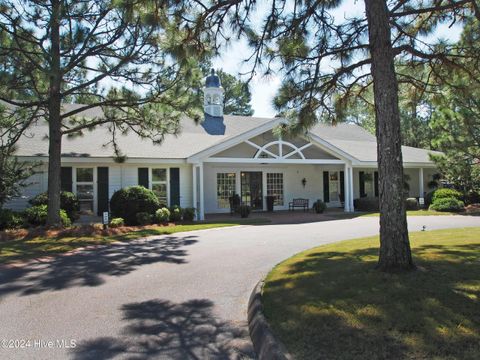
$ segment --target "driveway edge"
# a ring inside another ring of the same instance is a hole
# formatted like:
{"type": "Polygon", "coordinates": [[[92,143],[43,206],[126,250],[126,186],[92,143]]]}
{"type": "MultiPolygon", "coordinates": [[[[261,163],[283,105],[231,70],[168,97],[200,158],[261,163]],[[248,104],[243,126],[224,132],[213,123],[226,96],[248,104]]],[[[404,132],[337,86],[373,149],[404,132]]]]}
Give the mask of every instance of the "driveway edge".
{"type": "Polygon", "coordinates": [[[257,283],[251,294],[248,305],[248,323],[249,331],[253,346],[259,360],[269,359],[276,360],[290,360],[294,358],[287,352],[285,347],[274,335],[263,311],[262,296],[262,292],[264,284],[264,278],[257,283]]]}

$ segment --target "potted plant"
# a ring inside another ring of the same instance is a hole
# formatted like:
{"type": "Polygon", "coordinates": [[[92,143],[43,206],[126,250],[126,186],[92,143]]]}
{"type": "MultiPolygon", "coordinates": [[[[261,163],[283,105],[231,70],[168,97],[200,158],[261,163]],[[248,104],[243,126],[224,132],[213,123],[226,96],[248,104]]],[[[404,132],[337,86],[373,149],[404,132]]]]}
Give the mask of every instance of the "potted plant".
{"type": "Polygon", "coordinates": [[[251,211],[250,206],[243,204],[238,207],[238,213],[240,214],[241,218],[247,218],[249,216],[250,212],[251,211]]]}
{"type": "Polygon", "coordinates": [[[326,204],[321,200],[320,199],[316,201],[315,201],[313,205],[313,207],[314,211],[318,214],[319,213],[323,213],[326,208],[326,204]]]}
{"type": "Polygon", "coordinates": [[[266,197],[267,211],[272,212],[273,212],[274,208],[275,195],[269,195],[267,196],[266,197]]]}

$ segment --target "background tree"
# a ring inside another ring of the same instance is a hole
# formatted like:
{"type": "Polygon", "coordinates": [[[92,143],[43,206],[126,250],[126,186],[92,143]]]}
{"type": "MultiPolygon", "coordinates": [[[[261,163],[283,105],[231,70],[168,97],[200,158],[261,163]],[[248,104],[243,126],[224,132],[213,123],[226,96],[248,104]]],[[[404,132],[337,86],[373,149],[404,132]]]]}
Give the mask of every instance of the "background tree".
{"type": "Polygon", "coordinates": [[[4,76],[0,85],[0,99],[11,107],[25,112],[22,122],[27,125],[44,118],[49,125],[48,199],[48,225],[59,225],[61,148],[63,135],[73,136],[96,126],[108,126],[112,134],[111,144],[115,152],[119,151],[115,142],[115,135],[127,131],[133,131],[156,142],[161,141],[164,134],[176,132],[179,115],[186,112],[194,117],[200,114],[191,103],[189,84],[201,78],[195,58],[201,58],[207,51],[203,41],[189,41],[188,29],[180,30],[177,25],[186,12],[170,8],[167,3],[150,0],[103,1],[83,0],[36,0],[16,1],[0,0],[0,56],[3,60],[2,69],[4,76]],[[97,118],[89,118],[83,115],[84,111],[95,107],[102,107],[104,116],[97,118]],[[61,106],[65,102],[76,102],[80,99],[85,105],[66,109],[61,106]]]}
{"type": "Polygon", "coordinates": [[[38,163],[27,163],[19,161],[14,155],[15,151],[15,145],[24,130],[22,127],[22,121],[16,118],[23,112],[16,113],[0,105],[0,210],[7,201],[14,197],[20,196],[22,188],[28,185],[26,181],[34,172],[34,170],[38,163]]]}
{"type": "MultiPolygon", "coordinates": [[[[409,72],[395,72],[395,60],[413,68],[433,64],[432,68],[457,66],[456,60],[459,53],[452,44],[428,42],[425,36],[435,30],[437,25],[447,22],[461,22],[466,15],[473,14],[480,17],[476,0],[443,1],[431,0],[423,1],[411,0],[401,1],[365,0],[365,14],[343,19],[333,17],[333,10],[339,6],[340,1],[294,1],[278,0],[270,2],[261,24],[252,22],[256,2],[252,0],[232,0],[211,5],[201,4],[202,16],[186,20],[197,23],[199,34],[209,28],[219,43],[229,41],[232,35],[245,36],[254,50],[249,59],[252,63],[252,74],[260,70],[269,75],[277,66],[286,78],[275,100],[275,106],[292,117],[292,129],[309,127],[324,117],[335,118],[336,112],[348,103],[347,99],[354,95],[353,90],[372,85],[375,109],[380,200],[380,251],[378,268],[385,271],[413,268],[409,244],[403,192],[403,166],[401,148],[400,110],[398,104],[398,81],[415,84],[417,80],[409,72]]],[[[187,6],[196,6],[196,0],[187,6]]]]}
{"type": "Polygon", "coordinates": [[[234,115],[252,116],[254,112],[251,105],[252,98],[248,83],[240,79],[221,70],[216,72],[220,78],[225,91],[224,96],[224,114],[234,115]]]}
{"type": "Polygon", "coordinates": [[[453,69],[440,71],[436,77],[437,84],[439,89],[432,97],[434,108],[432,115],[431,127],[434,135],[433,144],[436,148],[444,152],[445,156],[433,156],[444,178],[454,185],[467,196],[480,192],[480,82],[471,80],[480,78],[480,71],[479,67],[480,59],[480,21],[473,17],[468,20],[458,44],[460,51],[476,60],[462,64],[468,70],[468,74],[462,69],[453,69]]]}

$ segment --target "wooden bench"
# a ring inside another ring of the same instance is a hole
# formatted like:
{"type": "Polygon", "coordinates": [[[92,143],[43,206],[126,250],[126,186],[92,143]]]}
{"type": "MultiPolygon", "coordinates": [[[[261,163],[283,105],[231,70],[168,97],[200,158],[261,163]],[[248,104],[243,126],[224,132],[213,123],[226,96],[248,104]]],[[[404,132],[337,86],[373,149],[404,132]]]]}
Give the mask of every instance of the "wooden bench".
{"type": "Polygon", "coordinates": [[[296,208],[303,208],[304,211],[308,211],[309,209],[309,199],[297,198],[298,199],[294,199],[290,202],[289,203],[289,210],[295,211],[293,210],[296,208]]]}

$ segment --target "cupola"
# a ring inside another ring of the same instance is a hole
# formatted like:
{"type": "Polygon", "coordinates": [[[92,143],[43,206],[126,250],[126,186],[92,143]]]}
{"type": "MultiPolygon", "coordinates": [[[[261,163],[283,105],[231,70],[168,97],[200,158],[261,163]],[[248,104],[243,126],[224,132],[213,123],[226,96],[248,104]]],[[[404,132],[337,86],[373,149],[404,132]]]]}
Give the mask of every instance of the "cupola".
{"type": "Polygon", "coordinates": [[[224,95],[224,89],[222,88],[220,79],[218,75],[216,74],[214,69],[211,69],[210,75],[206,78],[205,82],[204,93],[204,112],[209,115],[215,117],[223,117],[224,95]]]}

